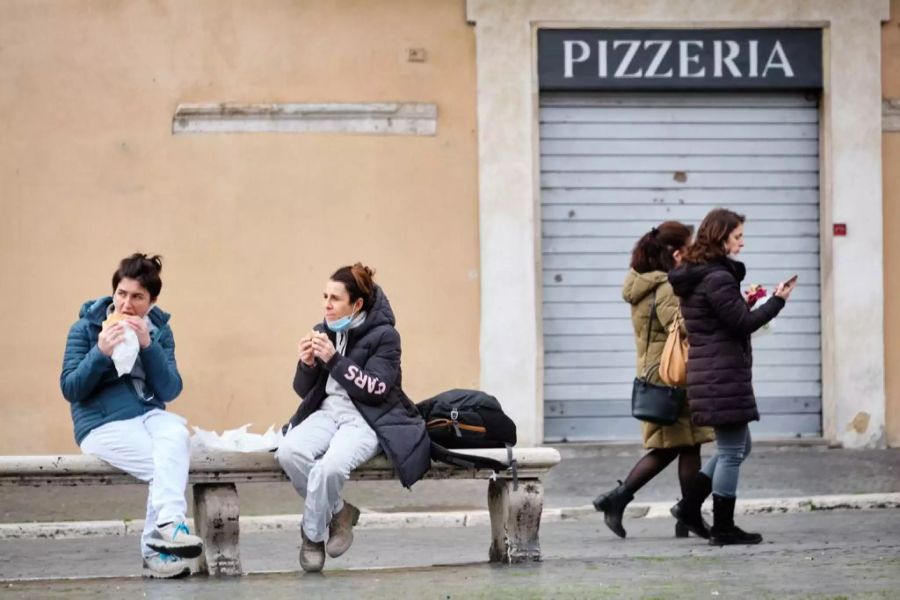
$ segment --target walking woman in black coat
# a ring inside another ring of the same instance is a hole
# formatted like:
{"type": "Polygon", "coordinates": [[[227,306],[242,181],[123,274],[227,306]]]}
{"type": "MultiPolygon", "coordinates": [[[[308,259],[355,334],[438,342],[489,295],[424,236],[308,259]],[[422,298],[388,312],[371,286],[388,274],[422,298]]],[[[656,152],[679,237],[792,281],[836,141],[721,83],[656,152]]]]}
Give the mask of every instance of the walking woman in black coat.
{"type": "MultiPolygon", "coordinates": [[[[762,541],[762,535],[742,531],[733,520],[740,466],[750,452],[751,441],[748,423],[759,419],[752,383],[752,355],[750,335],[775,317],[782,310],[796,283],[796,278],[778,285],[772,299],[753,311],[739,288],[746,272],[744,265],[733,258],[743,249],[743,216],[725,209],[713,209],[704,219],[698,230],[696,240],[687,250],[680,266],[669,272],[669,280],[680,301],[682,314],[685,319],[690,347],[687,366],[688,399],[694,425],[713,426],[716,435],[717,453],[704,465],[701,476],[712,480],[714,522],[710,534],[710,545],[755,544],[762,541]]],[[[705,498],[695,496],[694,501],[701,503],[705,498]]]]}

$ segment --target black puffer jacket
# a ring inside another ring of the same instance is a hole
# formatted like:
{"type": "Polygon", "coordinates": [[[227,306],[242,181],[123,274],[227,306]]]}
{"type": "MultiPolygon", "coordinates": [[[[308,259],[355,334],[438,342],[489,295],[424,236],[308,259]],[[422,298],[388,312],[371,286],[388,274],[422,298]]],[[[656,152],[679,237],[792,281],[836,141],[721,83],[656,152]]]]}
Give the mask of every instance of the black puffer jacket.
{"type": "MultiPolygon", "coordinates": [[[[401,352],[400,337],[395,327],[395,318],[387,298],[380,287],[376,286],[374,301],[362,325],[348,331],[347,348],[343,356],[337,353],[324,365],[317,360],[315,367],[308,367],[299,361],[293,384],[294,390],[303,400],[290,421],[291,426],[296,426],[314,412],[320,408],[326,396],[326,386],[329,374],[346,389],[352,402],[376,434],[382,449],[393,465],[402,484],[408,488],[430,469],[430,439],[427,434],[424,421],[415,405],[401,389],[401,352]]],[[[313,327],[316,331],[325,332],[335,344],[335,335],[322,322],[313,327]]]]}
{"type": "Polygon", "coordinates": [[[723,426],[738,425],[760,419],[752,386],[752,354],[750,335],[775,317],[784,306],[784,300],[774,296],[756,310],[751,311],[740,289],[740,284],[746,273],[743,263],[726,258],[705,264],[685,264],[669,272],[669,280],[681,303],[681,311],[686,323],[690,347],[687,368],[688,399],[695,425],[723,426]]]}

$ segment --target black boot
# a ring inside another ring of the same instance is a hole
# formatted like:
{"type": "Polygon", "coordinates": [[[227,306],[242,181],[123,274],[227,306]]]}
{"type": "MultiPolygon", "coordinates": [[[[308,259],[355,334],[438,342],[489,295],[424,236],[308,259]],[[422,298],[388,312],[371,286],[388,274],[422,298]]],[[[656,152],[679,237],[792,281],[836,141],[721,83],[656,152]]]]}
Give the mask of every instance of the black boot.
{"type": "Polygon", "coordinates": [[[689,489],[685,491],[685,497],[671,508],[670,512],[677,521],[676,528],[676,537],[688,537],[688,531],[707,540],[710,535],[708,523],[703,519],[701,509],[703,503],[710,494],[712,489],[712,480],[700,471],[695,477],[689,489]]]}
{"type": "Polygon", "coordinates": [[[734,525],[734,513],[736,498],[720,496],[713,494],[713,508],[714,522],[710,532],[709,544],[718,546],[742,544],[746,545],[759,544],[763,538],[759,533],[747,533],[734,525]]]}
{"type": "Polygon", "coordinates": [[[623,514],[626,507],[634,497],[624,486],[620,480],[620,485],[607,493],[597,497],[593,502],[595,510],[604,512],[604,520],[609,529],[621,538],[625,538],[627,534],[622,525],[623,514]]]}

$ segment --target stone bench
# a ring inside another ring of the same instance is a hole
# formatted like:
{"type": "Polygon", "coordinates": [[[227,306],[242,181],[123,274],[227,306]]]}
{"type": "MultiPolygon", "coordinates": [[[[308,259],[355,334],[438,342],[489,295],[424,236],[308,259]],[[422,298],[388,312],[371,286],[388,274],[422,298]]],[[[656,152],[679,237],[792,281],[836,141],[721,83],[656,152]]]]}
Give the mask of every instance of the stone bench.
{"type": "MultiPolygon", "coordinates": [[[[191,463],[189,481],[193,486],[195,530],[205,543],[205,551],[199,562],[199,572],[214,575],[238,575],[242,572],[239,547],[239,501],[236,483],[288,481],[271,452],[236,453],[218,452],[193,455],[191,463]]],[[[543,502],[543,476],[560,461],[560,453],[552,448],[514,448],[514,456],[518,465],[518,482],[515,486],[510,472],[495,474],[489,470],[466,469],[435,462],[424,479],[488,479],[488,505],[491,523],[491,543],[489,555],[490,562],[511,563],[540,560],[539,528],[543,502]]],[[[142,482],[94,457],[86,455],[62,455],[58,456],[0,456],[0,486],[71,486],[133,484],[142,482]]],[[[393,468],[384,456],[378,456],[351,473],[351,479],[359,481],[396,479],[393,468]]],[[[506,462],[507,454],[505,449],[483,449],[465,452],[506,462]]]]}

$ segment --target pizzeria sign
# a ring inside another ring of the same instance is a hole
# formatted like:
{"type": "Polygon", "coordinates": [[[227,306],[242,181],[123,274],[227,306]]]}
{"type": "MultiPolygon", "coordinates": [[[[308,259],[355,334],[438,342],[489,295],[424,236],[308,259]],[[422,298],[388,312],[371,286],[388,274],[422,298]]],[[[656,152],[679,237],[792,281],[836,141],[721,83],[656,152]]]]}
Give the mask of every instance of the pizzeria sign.
{"type": "Polygon", "coordinates": [[[814,90],[822,88],[822,32],[818,29],[795,29],[542,29],[538,31],[538,66],[539,82],[541,90],[814,90]]]}

